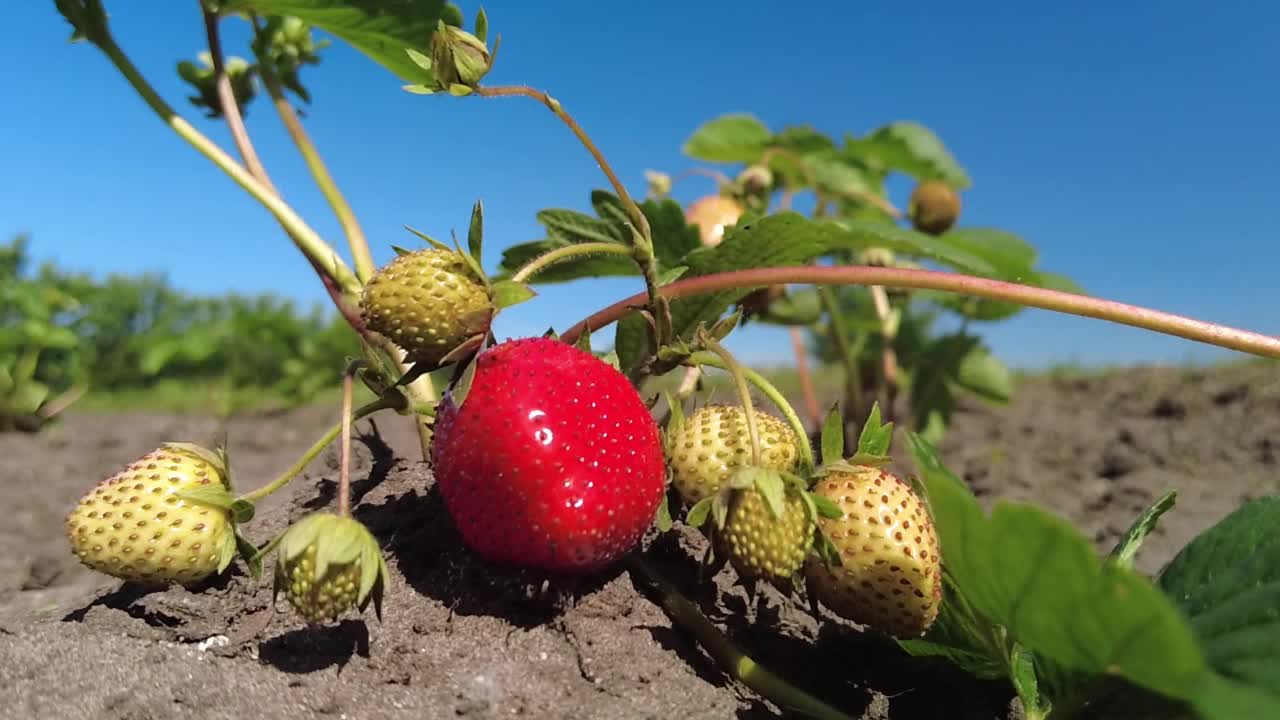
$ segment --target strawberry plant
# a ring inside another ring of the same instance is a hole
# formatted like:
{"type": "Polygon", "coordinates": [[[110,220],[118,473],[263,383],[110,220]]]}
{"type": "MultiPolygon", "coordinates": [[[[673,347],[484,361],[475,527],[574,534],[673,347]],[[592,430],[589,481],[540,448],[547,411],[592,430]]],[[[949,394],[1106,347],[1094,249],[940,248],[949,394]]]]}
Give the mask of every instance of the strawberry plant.
{"type": "Polygon", "coordinates": [[[381,601],[390,577],[376,540],[350,513],[350,430],[355,419],[392,409],[414,421],[441,497],[466,547],[499,567],[543,571],[550,582],[623,564],[731,675],[788,711],[828,719],[845,713],[750,659],[678,588],[647,560],[646,531],[669,532],[677,521],[706,534],[704,564],[730,564],[744,585],[765,581],[810,604],[820,622],[843,618],[895,639],[904,654],[942,657],[978,677],[1007,679],[1027,717],[1274,717],[1280,715],[1280,628],[1274,613],[1280,594],[1280,504],[1273,496],[1252,502],[1194,540],[1154,579],[1133,570],[1132,559],[1173,496],[1144,513],[1110,556],[1100,558],[1078,529],[1033,504],[999,503],[988,513],[933,449],[956,391],[1007,396],[1007,373],[968,330],[931,337],[929,314],[953,313],[966,322],[995,321],[1028,306],[1117,322],[1268,357],[1280,357],[1280,339],[1085,295],[1064,279],[1037,269],[1033,248],[1006,232],[964,227],[957,194],[970,180],[930,130],[900,122],[836,143],[805,127],[771,131],[747,115],[724,116],[695,131],[685,150],[703,161],[747,165],[711,200],[685,210],[667,196],[670,180],[650,175],[650,198],[635,200],[592,138],[557,99],[536,88],[485,84],[498,52],[483,9],[466,30],[460,9],[437,1],[233,0],[202,3],[209,63],[182,73],[198,90],[193,102],[229,123],[239,160],[201,134],[158,95],[113,36],[102,0],[54,0],[77,38],[99,48],[161,121],[265,206],[312,267],[361,343],[345,374],[341,419],[292,467],[254,491],[234,495],[226,456],[173,444],[106,481],[68,519],[69,542],[87,564],[126,580],[195,581],[225,572],[235,553],[255,577],[265,557],[275,552],[275,586],[308,624],[328,622],[381,601]],[[306,101],[300,73],[319,50],[310,27],[326,31],[384,65],[409,92],[455,103],[475,98],[529,98],[554,113],[599,165],[611,189],[590,192],[593,215],[555,208],[538,214],[548,237],[505,249],[497,273],[485,272],[484,206],[472,206],[465,246],[413,232],[426,244],[377,269],[360,226],[301,124],[286,91],[306,101]],[[769,380],[739,363],[725,344],[749,314],[813,332],[846,370],[846,394],[826,416],[806,422],[769,380]],[[256,153],[240,116],[262,87],[343,226],[354,268],[284,201],[256,153]],[[635,276],[638,292],[573,323],[553,317],[548,336],[496,342],[491,323],[506,307],[535,299],[534,284],[603,276],[635,276]],[[337,511],[307,517],[258,547],[249,540],[256,502],[288,485],[320,451],[341,435],[337,511]],[[686,411],[702,374],[724,372],[734,384],[735,403],[686,411]],[[908,391],[905,441],[917,474],[904,477],[889,471],[899,388],[908,391]],[[252,25],[252,62],[224,58],[218,25],[236,17],[252,25]],[[893,171],[919,180],[904,215],[886,197],[883,181],[893,171]],[[692,380],[673,393],[653,393],[648,382],[674,372],[692,380]],[[593,334],[617,324],[609,353],[592,351],[593,334]],[[377,396],[353,410],[352,387],[357,376],[377,396]],[[791,208],[801,191],[816,199],[809,217],[791,208]],[[190,535],[201,517],[216,549],[190,535]],[[195,570],[167,575],[164,557],[195,570]]]}

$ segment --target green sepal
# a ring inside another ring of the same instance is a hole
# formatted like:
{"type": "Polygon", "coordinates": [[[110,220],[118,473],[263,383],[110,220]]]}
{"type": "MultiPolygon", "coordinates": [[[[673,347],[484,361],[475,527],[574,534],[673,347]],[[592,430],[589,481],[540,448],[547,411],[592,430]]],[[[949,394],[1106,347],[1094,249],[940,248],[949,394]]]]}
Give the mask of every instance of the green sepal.
{"type": "Polygon", "coordinates": [[[463,261],[475,278],[485,285],[489,286],[489,280],[479,260],[463,250],[455,233],[453,233],[454,248],[452,249],[463,261]]]}
{"type": "MultiPolygon", "coordinates": [[[[468,338],[452,350],[440,360],[439,365],[442,367],[460,362],[474,355],[481,347],[487,338],[486,334],[478,334],[468,338]]],[[[402,380],[399,384],[407,384],[402,380]]]]}
{"type": "Polygon", "coordinates": [[[536,291],[526,284],[509,280],[503,280],[492,283],[490,291],[491,300],[498,309],[502,309],[522,303],[536,296],[536,291]]]}
{"type": "MultiPolygon", "coordinates": [[[[747,467],[735,472],[735,475],[742,474],[750,478],[750,488],[760,492],[772,516],[776,520],[781,519],[785,511],[786,486],[780,473],[775,470],[747,467]]],[[[734,483],[731,478],[730,485],[734,483]]]]}
{"type": "Polygon", "coordinates": [[[821,434],[821,440],[822,460],[829,462],[838,461],[843,458],[845,442],[845,436],[843,416],[837,404],[833,404],[824,421],[821,434]]]}
{"type": "MultiPolygon", "coordinates": [[[[834,473],[860,474],[866,471],[868,467],[874,467],[878,464],[874,462],[863,462],[868,458],[856,455],[848,461],[838,461],[825,463],[815,470],[814,477],[822,477],[834,473]]],[[[887,463],[890,458],[879,458],[881,464],[887,463]]],[[[878,458],[871,458],[872,461],[878,458]]]]}
{"type": "MultiPolygon", "coordinates": [[[[417,65],[424,70],[430,72],[432,68],[432,60],[426,55],[412,48],[406,48],[405,51],[409,58],[417,65]]],[[[406,88],[411,87],[426,87],[424,86],[406,86],[406,88]]]]}
{"type": "Polygon", "coordinates": [[[488,25],[487,15],[482,6],[478,11],[473,26],[473,36],[482,43],[487,43],[488,25]]]}
{"type": "Polygon", "coordinates": [[[845,515],[839,505],[824,496],[814,493],[806,493],[811,500],[819,516],[830,519],[840,519],[845,515]]]}
{"type": "Polygon", "coordinates": [[[402,90],[415,94],[424,95],[436,94],[437,90],[429,86],[421,84],[407,84],[402,86],[402,90]]]}
{"type": "Polygon", "coordinates": [[[446,251],[453,251],[454,249],[443,243],[433,238],[418,230],[406,225],[405,229],[435,249],[446,251]]]}
{"type": "Polygon", "coordinates": [[[449,391],[450,397],[456,408],[461,408],[465,402],[471,388],[476,372],[477,363],[474,358],[464,367],[455,384],[449,391]]]}
{"type": "Polygon", "coordinates": [[[743,315],[742,309],[738,308],[731,314],[717,321],[706,333],[717,341],[723,341],[738,325],[743,315]]]}
{"type": "Polygon", "coordinates": [[[470,95],[475,91],[469,86],[457,83],[449,84],[448,90],[449,94],[455,97],[464,97],[470,95]]]}
{"type": "Polygon", "coordinates": [[[1161,516],[1176,505],[1177,490],[1169,490],[1134,520],[1132,525],[1110,553],[1108,561],[1127,568],[1131,568],[1135,557],[1146,538],[1156,527],[1161,516]]]}
{"type": "Polygon", "coordinates": [[[393,251],[400,257],[411,255],[414,252],[407,249],[397,245],[391,245],[393,251]]]}
{"type": "Polygon", "coordinates": [[[210,484],[197,486],[193,488],[178,490],[175,494],[180,498],[189,502],[216,508],[226,512],[231,511],[236,499],[228,489],[222,484],[210,484]]]}
{"type": "Polygon", "coordinates": [[[685,426],[685,418],[683,410],[683,403],[668,390],[663,390],[662,394],[668,408],[668,415],[664,430],[664,441],[665,449],[668,455],[673,451],[672,438],[683,433],[685,426]]]}
{"type": "MultiPolygon", "coordinates": [[[[542,337],[548,339],[559,340],[560,336],[558,332],[553,327],[549,327],[543,334],[542,337]]],[[[578,344],[579,346],[582,342],[582,340],[580,336],[578,344]]],[[[589,344],[589,339],[587,340],[588,344],[589,344]]]]}
{"type": "Polygon", "coordinates": [[[860,434],[857,451],[859,455],[878,456],[884,456],[888,454],[891,445],[893,432],[893,423],[882,424],[878,402],[875,402],[860,434]]]}
{"type": "Polygon", "coordinates": [[[657,281],[659,287],[669,284],[677,280],[685,274],[689,268],[683,265],[667,268],[659,274],[657,281]]]}
{"type": "Polygon", "coordinates": [[[468,232],[468,249],[471,256],[479,264],[483,263],[483,206],[482,201],[477,200],[473,207],[468,232]]]}
{"type": "Polygon", "coordinates": [[[655,516],[655,525],[659,531],[664,533],[670,530],[673,526],[673,521],[670,512],[668,495],[664,492],[661,497],[655,516]]]}
{"type": "Polygon", "coordinates": [[[703,526],[706,522],[712,508],[712,506],[717,496],[709,496],[695,503],[688,511],[685,518],[685,523],[690,526],[695,528],[703,526]]]}
{"type": "Polygon", "coordinates": [[[221,574],[228,568],[236,556],[238,550],[237,533],[233,532],[224,535],[218,549],[218,565],[216,574],[221,574]]]}
{"type": "Polygon", "coordinates": [[[620,361],[615,350],[611,350],[608,352],[597,356],[600,360],[616,370],[620,370],[620,361]]]}
{"type": "Polygon", "coordinates": [[[196,457],[212,466],[222,480],[224,485],[228,483],[229,469],[225,450],[212,450],[193,443],[183,442],[163,442],[161,447],[176,453],[184,454],[196,457]]]}
{"type": "Polygon", "coordinates": [[[256,580],[261,578],[263,565],[259,549],[240,532],[239,528],[234,529],[234,538],[236,551],[244,562],[251,577],[256,580]]]}
{"type": "Polygon", "coordinates": [[[813,550],[823,563],[829,567],[838,567],[842,565],[842,561],[840,557],[839,551],[829,538],[819,528],[815,532],[813,550]]]}
{"type": "Polygon", "coordinates": [[[594,354],[592,347],[591,336],[592,333],[585,329],[581,332],[573,346],[585,352],[594,354]]]}
{"type": "Polygon", "coordinates": [[[233,522],[238,524],[250,522],[255,516],[257,510],[251,501],[241,498],[234,500],[229,508],[233,522]]]}

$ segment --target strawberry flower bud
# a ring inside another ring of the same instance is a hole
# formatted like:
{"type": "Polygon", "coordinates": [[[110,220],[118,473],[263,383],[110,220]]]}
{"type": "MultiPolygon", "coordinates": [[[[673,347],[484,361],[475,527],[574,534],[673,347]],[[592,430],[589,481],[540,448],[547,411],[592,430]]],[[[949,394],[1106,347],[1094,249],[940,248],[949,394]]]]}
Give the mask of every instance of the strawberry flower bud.
{"type": "Polygon", "coordinates": [[[431,43],[432,70],[438,83],[445,88],[455,85],[475,88],[492,67],[492,57],[485,43],[474,35],[461,29],[441,22],[437,31],[433,35],[431,43]]]}

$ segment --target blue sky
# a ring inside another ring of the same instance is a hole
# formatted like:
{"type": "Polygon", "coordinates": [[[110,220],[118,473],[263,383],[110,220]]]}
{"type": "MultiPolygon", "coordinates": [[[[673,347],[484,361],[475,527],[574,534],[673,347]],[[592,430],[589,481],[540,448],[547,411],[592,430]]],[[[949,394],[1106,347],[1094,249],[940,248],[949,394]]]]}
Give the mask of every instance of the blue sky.
{"type": "MultiPolygon", "coordinates": [[[[1040,247],[1043,267],[1071,275],[1091,293],[1275,334],[1280,332],[1280,219],[1275,169],[1280,166],[1280,46],[1274,42],[1280,4],[1256,2],[913,3],[859,2],[535,3],[495,0],[484,5],[504,44],[490,84],[525,83],[549,90],[588,128],[632,191],[643,195],[645,168],[678,172],[694,165],[679,148],[698,124],[725,112],[752,112],[773,128],[805,122],[836,135],[899,120],[921,121],[937,131],[975,180],[965,199],[964,224],[997,226],[1020,234],[1040,247]]],[[[67,44],[68,28],[49,2],[27,1],[8,9],[9,32],[0,54],[10,111],[0,114],[0,153],[6,174],[0,198],[0,236],[30,230],[36,256],[94,272],[163,270],[177,286],[200,292],[269,290],[310,303],[324,298],[319,284],[266,212],[158,122],[94,47],[67,44]]],[[[304,78],[316,99],[305,122],[371,238],[379,263],[391,258],[390,244],[408,244],[405,223],[438,236],[465,229],[471,203],[481,197],[487,208],[487,267],[495,267],[501,247],[541,237],[534,213],[545,207],[587,208],[589,190],[606,185],[590,159],[552,115],[530,101],[412,97],[382,68],[338,42],[304,78]]],[[[1218,356],[1205,345],[1030,309],[1011,321],[982,330],[998,354],[1013,364],[1175,362],[1218,356]]],[[[202,129],[229,148],[227,132],[188,105],[173,65],[201,50],[204,37],[195,2],[143,3],[108,0],[118,40],[160,92],[202,129]]],[[[260,100],[248,110],[248,126],[269,170],[292,204],[330,241],[341,245],[341,232],[269,107],[260,100]]],[[[545,287],[538,298],[505,314],[496,330],[503,337],[565,327],[592,310],[638,289],[636,280],[620,279],[545,287]]],[[[787,361],[790,349],[781,330],[760,328],[735,337],[735,348],[750,362],[787,361]]],[[[247,54],[245,29],[239,21],[225,23],[227,53],[247,54]]],[[[710,180],[694,178],[678,184],[675,196],[685,203],[713,189],[710,180]]],[[[904,206],[909,184],[896,183],[894,201],[904,206]]]]}

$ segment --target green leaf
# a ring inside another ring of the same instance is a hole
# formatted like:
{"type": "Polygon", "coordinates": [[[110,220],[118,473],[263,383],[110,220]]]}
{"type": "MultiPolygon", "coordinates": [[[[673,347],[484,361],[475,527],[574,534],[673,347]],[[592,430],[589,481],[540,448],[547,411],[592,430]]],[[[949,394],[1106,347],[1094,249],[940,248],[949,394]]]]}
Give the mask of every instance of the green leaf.
{"type": "Polygon", "coordinates": [[[688,268],[684,266],[669,267],[659,273],[657,285],[662,286],[672,283],[677,280],[687,272],[688,268]]]}
{"type": "MultiPolygon", "coordinates": [[[[990,273],[991,267],[978,257],[965,257],[924,234],[870,222],[813,221],[793,212],[784,212],[739,224],[729,231],[721,245],[692,251],[685,256],[686,279],[715,273],[759,267],[803,265],[836,250],[860,250],[875,246],[932,257],[977,274],[990,273]]],[[[678,299],[671,302],[673,327],[677,337],[688,338],[698,324],[712,322],[730,306],[757,288],[740,288],[678,299]]],[[[644,359],[650,345],[644,319],[633,314],[619,322],[614,342],[625,372],[631,373],[644,359]]]]}
{"type": "Polygon", "coordinates": [[[912,176],[919,180],[939,179],[959,189],[970,187],[971,182],[967,174],[933,131],[918,123],[905,121],[888,124],[875,130],[862,138],[846,137],[846,152],[859,159],[872,164],[886,171],[899,171],[912,176]]]}
{"type": "Polygon", "coordinates": [[[929,504],[941,542],[944,564],[967,601],[984,620],[1007,628],[1010,637],[1030,650],[1069,669],[1122,675],[1133,683],[1173,697],[1188,698],[1195,685],[1210,673],[1192,631],[1177,608],[1151,583],[1131,570],[1099,560],[1086,537],[1066,522],[1030,505],[1000,502],[988,516],[962,482],[943,466],[932,447],[916,434],[908,434],[910,449],[927,489],[929,504]]]}
{"type": "Polygon", "coordinates": [[[1117,544],[1110,554],[1110,561],[1126,567],[1132,567],[1134,559],[1146,537],[1155,529],[1161,516],[1173,507],[1176,501],[1177,493],[1173,490],[1169,490],[1135,520],[1124,536],[1117,544]]]}
{"type": "Polygon", "coordinates": [[[724,163],[750,163],[758,160],[772,137],[768,128],[756,118],[748,114],[727,114],[708,122],[699,127],[685,143],[682,150],[688,156],[709,162],[724,163]]]}
{"type": "Polygon", "coordinates": [[[1250,501],[1195,538],[1170,563],[1157,579],[1160,587],[1188,617],[1207,654],[1209,664],[1222,674],[1280,696],[1280,523],[1280,496],[1273,495],[1250,501]]]}
{"type": "Polygon", "coordinates": [[[245,563],[251,577],[258,580],[262,574],[262,554],[256,546],[242,535],[237,527],[234,533],[234,538],[237,552],[245,563]]]}
{"type": "Polygon", "coordinates": [[[226,0],[222,4],[223,12],[255,12],[261,15],[294,16],[347,42],[406,82],[419,83],[431,76],[406,53],[410,49],[427,49],[440,21],[456,16],[456,8],[448,9],[445,0],[226,0]]]}
{"type": "Polygon", "coordinates": [[[455,407],[460,408],[463,406],[470,391],[476,372],[477,362],[473,358],[463,370],[456,383],[449,393],[455,407]]]}
{"type": "Polygon", "coordinates": [[[821,433],[821,439],[822,461],[827,462],[833,462],[844,459],[845,431],[843,416],[838,403],[832,405],[824,420],[821,433]]]}
{"type": "Polygon", "coordinates": [[[1038,250],[1024,239],[1012,233],[994,228],[976,227],[953,229],[939,237],[940,241],[968,253],[982,258],[988,262],[999,276],[1010,281],[1025,282],[1034,281],[1032,270],[1037,261],[1038,250]]]}
{"type": "Polygon", "coordinates": [[[771,324],[791,326],[801,326],[814,325],[821,319],[823,312],[820,296],[815,289],[810,288],[796,291],[790,291],[769,303],[766,313],[762,316],[757,316],[759,321],[771,324]]]}
{"type": "Polygon", "coordinates": [[[503,280],[492,283],[491,292],[493,303],[500,309],[506,308],[526,301],[536,296],[536,292],[526,284],[509,280],[503,280]]]}
{"type": "Polygon", "coordinates": [[[954,376],[955,384],[983,398],[994,402],[1005,403],[1011,399],[1013,392],[1013,376],[1005,364],[980,345],[974,344],[963,356],[954,376]]]}

